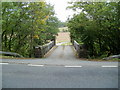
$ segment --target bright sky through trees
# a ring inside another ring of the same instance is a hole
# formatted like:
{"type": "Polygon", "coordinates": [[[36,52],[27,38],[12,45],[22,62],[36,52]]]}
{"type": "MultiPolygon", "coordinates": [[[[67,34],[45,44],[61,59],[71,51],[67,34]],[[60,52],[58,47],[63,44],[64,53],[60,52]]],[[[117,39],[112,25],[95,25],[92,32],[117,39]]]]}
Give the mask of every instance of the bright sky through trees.
{"type": "Polygon", "coordinates": [[[66,10],[66,7],[69,6],[68,1],[71,1],[69,0],[46,0],[48,4],[49,3],[53,5],[54,5],[54,9],[56,13],[56,15],[59,19],[60,20],[63,22],[65,22],[70,15],[70,17],[75,13],[71,10],[66,10]]]}

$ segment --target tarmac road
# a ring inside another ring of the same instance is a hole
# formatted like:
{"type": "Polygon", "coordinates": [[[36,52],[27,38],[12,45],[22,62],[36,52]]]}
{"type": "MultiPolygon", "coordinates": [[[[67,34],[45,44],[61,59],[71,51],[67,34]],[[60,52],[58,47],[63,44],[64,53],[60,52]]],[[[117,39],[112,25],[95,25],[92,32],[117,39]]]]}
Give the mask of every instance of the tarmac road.
{"type": "Polygon", "coordinates": [[[5,88],[118,88],[118,62],[103,62],[91,61],[87,61],[81,60],[75,57],[75,53],[72,46],[58,46],[53,52],[49,53],[48,57],[43,59],[3,59],[1,64],[0,65],[2,65],[2,87],[5,88]]]}

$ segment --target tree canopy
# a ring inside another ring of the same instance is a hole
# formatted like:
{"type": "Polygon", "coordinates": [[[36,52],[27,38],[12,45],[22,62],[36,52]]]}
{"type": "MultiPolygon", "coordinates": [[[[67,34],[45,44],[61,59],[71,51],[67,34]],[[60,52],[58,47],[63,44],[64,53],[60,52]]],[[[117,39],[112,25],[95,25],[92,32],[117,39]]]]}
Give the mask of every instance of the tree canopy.
{"type": "Polygon", "coordinates": [[[2,40],[2,49],[3,51],[7,51],[16,52],[26,57],[32,57],[33,55],[33,50],[36,45],[42,45],[46,43],[55,38],[56,33],[57,35],[58,29],[58,18],[54,15],[55,13],[53,8],[55,8],[49,4],[47,4],[44,2],[2,2],[2,36],[1,34],[2,40]]]}
{"type": "Polygon", "coordinates": [[[105,55],[108,56],[112,54],[120,54],[120,19],[120,2],[74,2],[73,1],[72,6],[68,7],[69,9],[76,10],[81,10],[81,12],[80,13],[75,15],[68,21],[68,25],[71,35],[71,39],[74,40],[75,40],[81,44],[82,43],[86,45],[88,52],[89,50],[89,55],[90,57],[97,56],[105,55]]]}

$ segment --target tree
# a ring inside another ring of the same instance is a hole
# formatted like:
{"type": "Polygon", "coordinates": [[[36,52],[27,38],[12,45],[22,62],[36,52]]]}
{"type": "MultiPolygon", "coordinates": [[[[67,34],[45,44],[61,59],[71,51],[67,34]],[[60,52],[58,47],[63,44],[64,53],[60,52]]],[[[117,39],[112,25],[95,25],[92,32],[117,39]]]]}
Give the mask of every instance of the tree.
{"type": "Polygon", "coordinates": [[[38,45],[42,45],[48,42],[45,41],[47,40],[51,40],[51,37],[55,36],[57,32],[57,21],[55,18],[54,13],[53,6],[49,5],[48,5],[44,2],[2,2],[2,49],[3,51],[7,51],[16,52],[24,56],[29,57],[33,57],[33,51],[35,46],[38,45]],[[52,20],[49,18],[54,18],[54,25],[56,22],[56,25],[53,27],[54,26],[48,23],[49,22],[52,20]],[[51,33],[50,37],[49,39],[47,35],[50,33],[51,33]],[[48,27],[52,29],[51,30],[50,29],[48,33],[48,27]],[[53,33],[54,32],[56,33],[53,33]]]}
{"type": "Polygon", "coordinates": [[[74,2],[76,3],[71,3],[73,4],[70,8],[74,10],[80,9],[83,11],[80,14],[76,15],[70,20],[69,21],[68,26],[70,30],[71,34],[71,37],[79,42],[81,42],[85,44],[87,46],[89,53],[90,56],[97,56],[105,54],[107,55],[114,54],[119,54],[120,52],[120,45],[119,41],[120,37],[119,35],[120,33],[119,24],[118,17],[119,19],[118,11],[119,3],[115,2],[109,2],[111,3],[105,2],[74,2]]]}

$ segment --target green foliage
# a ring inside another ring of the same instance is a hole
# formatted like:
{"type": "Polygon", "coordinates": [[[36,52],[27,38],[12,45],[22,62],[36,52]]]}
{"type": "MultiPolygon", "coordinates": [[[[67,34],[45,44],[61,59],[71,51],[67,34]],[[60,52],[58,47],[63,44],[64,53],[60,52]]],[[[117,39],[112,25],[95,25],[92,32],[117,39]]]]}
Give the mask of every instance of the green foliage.
{"type": "Polygon", "coordinates": [[[58,29],[58,25],[59,21],[58,18],[52,16],[51,15],[47,21],[47,25],[48,25],[46,29],[46,40],[51,40],[55,38],[55,34],[56,36],[59,30],[58,29]]]}
{"type": "Polygon", "coordinates": [[[68,26],[71,34],[71,38],[74,40],[75,40],[80,43],[82,42],[86,45],[89,52],[90,57],[99,56],[106,54],[109,56],[111,54],[119,54],[120,52],[120,41],[119,43],[120,37],[120,11],[119,6],[120,8],[120,2],[109,2],[111,3],[103,2],[75,2],[70,4],[72,4],[72,6],[68,7],[74,10],[80,9],[82,10],[80,14],[74,15],[74,16],[70,21],[69,19],[68,26]]]}
{"type": "Polygon", "coordinates": [[[8,2],[2,2],[2,49],[3,51],[7,51],[16,52],[24,56],[28,57],[32,57],[33,55],[33,51],[35,46],[38,45],[42,45],[46,43],[46,40],[51,40],[54,38],[58,31],[57,26],[58,28],[57,24],[58,22],[54,14],[53,6],[49,5],[48,5],[44,2],[8,2]],[[50,24],[51,21],[54,22],[55,25],[50,24]],[[49,34],[51,35],[48,35],[49,34]]]}
{"type": "Polygon", "coordinates": [[[64,27],[68,26],[67,25],[67,24],[68,23],[64,22],[59,21],[58,26],[59,28],[64,27]]]}

